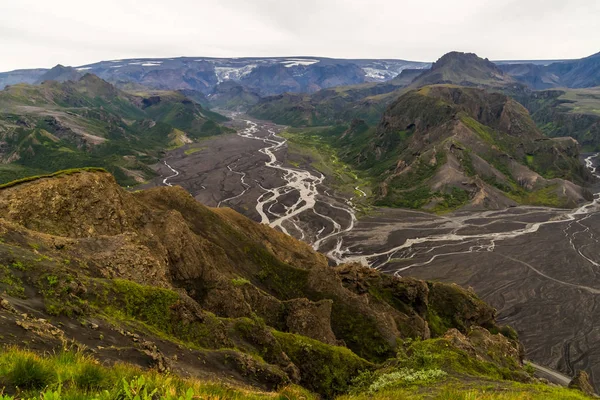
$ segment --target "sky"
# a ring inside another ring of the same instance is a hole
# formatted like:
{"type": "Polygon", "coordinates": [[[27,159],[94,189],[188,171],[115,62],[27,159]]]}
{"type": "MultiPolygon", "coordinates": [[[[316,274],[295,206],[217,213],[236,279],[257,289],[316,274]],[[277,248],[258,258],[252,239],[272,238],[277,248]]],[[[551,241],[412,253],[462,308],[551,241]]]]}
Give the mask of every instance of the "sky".
{"type": "Polygon", "coordinates": [[[24,68],[47,68],[59,64],[74,66],[110,59],[191,56],[232,57],[255,56],[318,56],[340,58],[393,58],[417,61],[434,61],[445,53],[452,50],[473,52],[493,60],[517,60],[582,58],[600,51],[600,1],[594,0],[239,0],[76,0],[0,0],[0,71],[24,68]]]}

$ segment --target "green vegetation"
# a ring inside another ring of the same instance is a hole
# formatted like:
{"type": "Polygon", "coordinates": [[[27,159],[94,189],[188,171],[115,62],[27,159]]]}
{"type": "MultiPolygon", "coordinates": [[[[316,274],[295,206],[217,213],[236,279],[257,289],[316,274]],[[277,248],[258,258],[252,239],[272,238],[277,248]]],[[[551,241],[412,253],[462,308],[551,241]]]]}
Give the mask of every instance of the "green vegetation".
{"type": "Polygon", "coordinates": [[[289,333],[275,332],[275,336],[285,352],[300,369],[302,377],[301,384],[313,391],[330,398],[334,395],[343,393],[348,390],[351,378],[357,375],[359,371],[375,368],[372,364],[360,358],[346,348],[329,346],[315,340],[289,333]]]}
{"type": "Polygon", "coordinates": [[[289,163],[296,166],[309,165],[326,176],[333,187],[342,192],[352,196],[363,206],[367,204],[360,193],[356,194],[355,187],[359,187],[368,194],[372,183],[366,178],[365,174],[358,171],[343,159],[339,148],[334,145],[333,140],[344,128],[339,126],[333,128],[309,128],[303,129],[291,128],[280,135],[288,139],[289,144],[288,151],[289,163]]]}
{"type": "Polygon", "coordinates": [[[12,187],[20,184],[34,181],[39,179],[56,177],[65,175],[69,175],[81,172],[107,172],[105,169],[92,167],[88,167],[86,168],[78,168],[65,170],[61,170],[51,174],[32,176],[30,176],[5,183],[0,185],[0,189],[12,187]]]}
{"type": "Polygon", "coordinates": [[[184,152],[185,155],[190,155],[195,153],[198,152],[202,151],[206,149],[206,147],[193,147],[186,149],[184,152]]]}
{"type": "Polygon", "coordinates": [[[235,278],[231,280],[231,283],[235,286],[243,286],[251,283],[249,280],[241,277],[237,278],[235,278]]]}
{"type": "Polygon", "coordinates": [[[177,92],[164,92],[154,93],[142,98],[120,91],[108,83],[92,75],[87,75],[77,82],[47,82],[40,86],[26,85],[14,85],[0,92],[0,130],[4,148],[5,160],[12,164],[0,166],[0,184],[33,175],[41,175],[67,169],[90,167],[104,168],[113,174],[121,185],[135,185],[156,174],[147,166],[156,162],[164,150],[181,145],[187,141],[231,131],[217,124],[227,118],[206,110],[177,92]]]}
{"type": "Polygon", "coordinates": [[[93,399],[103,400],[116,399],[130,399],[149,400],[158,398],[168,400],[190,400],[199,398],[207,400],[231,399],[236,400],[260,400],[264,399],[283,400],[311,400],[317,398],[300,387],[294,386],[283,388],[277,393],[267,393],[229,386],[219,383],[205,382],[180,378],[174,375],[162,374],[155,371],[145,371],[130,365],[118,363],[109,367],[102,365],[91,356],[79,351],[65,350],[54,355],[43,357],[29,351],[11,347],[0,350],[0,385],[7,388],[4,396],[0,395],[1,400],[25,399],[58,400],[93,399]]]}

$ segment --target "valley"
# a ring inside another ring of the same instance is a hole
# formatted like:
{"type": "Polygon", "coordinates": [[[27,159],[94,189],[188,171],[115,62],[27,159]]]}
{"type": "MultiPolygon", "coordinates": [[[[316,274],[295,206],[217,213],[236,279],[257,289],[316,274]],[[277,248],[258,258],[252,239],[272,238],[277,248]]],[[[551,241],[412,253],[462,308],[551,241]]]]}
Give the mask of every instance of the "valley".
{"type": "MultiPolygon", "coordinates": [[[[358,211],[355,203],[364,200],[360,191],[342,193],[334,188],[334,179],[313,168],[310,163],[299,163],[290,158],[287,141],[281,134],[283,127],[234,114],[232,123],[238,133],[206,139],[196,144],[190,144],[168,153],[163,164],[156,164],[163,178],[157,178],[147,186],[181,185],[199,201],[209,206],[231,207],[256,221],[267,224],[306,242],[327,255],[333,263],[358,262],[389,274],[444,281],[470,287],[499,311],[499,320],[516,328],[525,346],[527,358],[571,375],[579,368],[589,371],[593,379],[600,375],[600,330],[592,324],[600,317],[597,305],[599,249],[597,245],[600,238],[598,194],[593,201],[572,210],[531,206],[512,207],[500,210],[460,211],[438,215],[415,210],[375,208],[365,214],[358,211]]],[[[596,177],[597,154],[588,154],[581,160],[596,177]]],[[[600,189],[597,184],[589,190],[597,193],[600,189]]]]}

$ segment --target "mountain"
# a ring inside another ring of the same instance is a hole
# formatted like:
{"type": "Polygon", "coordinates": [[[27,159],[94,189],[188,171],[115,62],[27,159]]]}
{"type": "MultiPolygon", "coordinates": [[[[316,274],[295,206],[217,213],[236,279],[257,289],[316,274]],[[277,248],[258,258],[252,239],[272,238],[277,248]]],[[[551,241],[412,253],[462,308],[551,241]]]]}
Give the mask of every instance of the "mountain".
{"type": "Polygon", "coordinates": [[[147,92],[134,95],[122,91],[92,74],[86,74],[80,80],[67,82],[45,81],[40,85],[30,85],[22,84],[9,86],[0,92],[0,182],[5,182],[28,175],[52,172],[62,169],[93,166],[106,168],[115,174],[120,183],[128,185],[139,183],[155,174],[147,165],[158,161],[159,154],[164,150],[205,136],[217,134],[227,130],[219,125],[225,118],[206,110],[180,93],[172,92],[147,92]]]}
{"type": "Polygon", "coordinates": [[[500,68],[509,75],[535,89],[560,88],[587,88],[600,86],[600,52],[591,56],[582,59],[557,62],[542,66],[530,64],[524,64],[504,65],[500,68]]]}
{"type": "Polygon", "coordinates": [[[417,87],[435,84],[453,84],[463,86],[487,87],[491,88],[498,87],[503,87],[516,82],[509,76],[504,74],[500,68],[487,59],[483,59],[472,53],[450,52],[443,56],[432,65],[431,69],[424,73],[412,82],[411,86],[417,87]]]}
{"type": "Polygon", "coordinates": [[[462,207],[479,208],[501,208],[518,204],[534,204],[573,207],[591,196],[579,186],[591,179],[578,159],[578,143],[570,138],[547,139],[536,127],[526,109],[508,96],[479,89],[445,85],[434,85],[412,90],[402,95],[388,107],[376,128],[357,121],[331,142],[347,162],[365,171],[378,185],[378,204],[397,207],[420,208],[441,211],[462,207]]]}
{"type": "MultiPolygon", "coordinates": [[[[133,84],[160,90],[196,90],[208,95],[214,90],[217,84],[226,81],[236,81],[263,94],[280,94],[286,91],[307,91],[312,92],[328,87],[368,82],[381,82],[391,79],[407,68],[427,68],[431,64],[401,60],[352,60],[315,57],[232,58],[182,57],[165,59],[132,59],[104,61],[74,68],[79,73],[92,73],[122,88],[133,84]]],[[[35,83],[45,71],[32,70],[0,73],[0,90],[7,84],[19,83],[22,78],[24,83],[35,83]]]]}
{"type": "MultiPolygon", "coordinates": [[[[586,399],[583,393],[543,385],[523,366],[522,348],[513,329],[496,325],[494,310],[469,291],[453,285],[388,276],[358,265],[329,266],[325,257],[307,245],[267,226],[255,223],[227,208],[206,209],[180,187],[164,187],[128,193],[107,172],[74,170],[49,176],[26,179],[0,187],[0,233],[0,315],[5,349],[0,356],[0,379],[5,397],[30,398],[45,390],[56,390],[64,396],[119,398],[138,393],[165,398],[192,398],[195,391],[211,390],[207,398],[230,398],[240,390],[239,398],[329,399],[350,392],[357,398],[404,398],[412,392],[416,398],[447,393],[449,385],[458,396],[487,392],[491,386],[504,393],[529,393],[550,398],[586,399]],[[280,390],[282,395],[264,392],[280,390]]],[[[587,383],[583,374],[578,382],[581,388],[587,383]]]]}
{"type": "Polygon", "coordinates": [[[347,123],[355,118],[362,119],[371,124],[376,124],[387,107],[399,96],[411,88],[416,88],[433,84],[450,84],[500,90],[512,89],[523,86],[504,73],[494,64],[471,53],[451,52],[443,56],[429,69],[406,69],[393,79],[384,83],[344,86],[323,90],[307,95],[285,94],[263,98],[256,106],[249,109],[250,114],[259,118],[271,120],[278,123],[296,126],[331,125],[347,123]]]}
{"type": "Polygon", "coordinates": [[[55,81],[59,82],[72,81],[76,81],[80,79],[84,74],[72,67],[66,67],[59,64],[46,72],[37,79],[34,83],[39,84],[45,81],[55,81]]]}
{"type": "Polygon", "coordinates": [[[247,87],[233,81],[224,81],[216,86],[213,92],[209,96],[210,105],[215,108],[239,111],[245,110],[258,103],[261,99],[260,95],[247,87]]]}
{"type": "Polygon", "coordinates": [[[39,77],[40,77],[49,71],[46,69],[28,69],[26,70],[17,70],[8,72],[0,73],[0,90],[6,86],[21,83],[33,84],[38,81],[39,77]]]}

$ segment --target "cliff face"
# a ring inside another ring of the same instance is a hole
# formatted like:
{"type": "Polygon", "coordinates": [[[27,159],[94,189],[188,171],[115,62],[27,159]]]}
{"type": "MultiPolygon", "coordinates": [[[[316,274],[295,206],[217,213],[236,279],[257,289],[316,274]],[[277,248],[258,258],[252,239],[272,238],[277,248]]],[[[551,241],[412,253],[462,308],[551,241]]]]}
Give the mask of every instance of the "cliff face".
{"type": "Polygon", "coordinates": [[[108,173],[76,171],[9,185],[0,190],[0,262],[2,266],[0,284],[4,304],[2,324],[19,333],[6,342],[20,344],[49,330],[57,333],[39,342],[42,349],[50,349],[64,339],[91,347],[102,360],[123,359],[174,371],[191,370],[201,378],[229,368],[233,380],[271,388],[294,381],[328,397],[345,390],[359,370],[376,368],[379,362],[395,357],[399,340],[441,338],[451,327],[467,335],[473,327],[482,327],[496,333],[495,311],[470,292],[455,286],[387,276],[354,264],[331,268],[324,257],[309,246],[264,225],[257,224],[229,209],[209,209],[200,204],[181,188],[160,188],[132,193],[123,191],[108,173]],[[174,359],[173,343],[184,343],[187,350],[174,359]],[[329,373],[318,372],[327,365],[336,370],[329,373]],[[247,354],[261,354],[262,360],[250,359],[247,354]],[[50,322],[50,327],[42,328],[39,318],[50,322]],[[310,343],[311,352],[302,351],[303,343],[310,343]],[[88,322],[72,324],[73,318],[88,322]],[[23,332],[14,327],[28,326],[23,332]]]}

